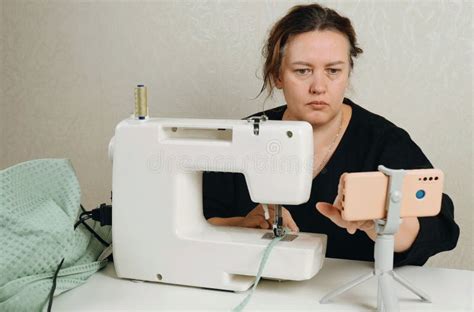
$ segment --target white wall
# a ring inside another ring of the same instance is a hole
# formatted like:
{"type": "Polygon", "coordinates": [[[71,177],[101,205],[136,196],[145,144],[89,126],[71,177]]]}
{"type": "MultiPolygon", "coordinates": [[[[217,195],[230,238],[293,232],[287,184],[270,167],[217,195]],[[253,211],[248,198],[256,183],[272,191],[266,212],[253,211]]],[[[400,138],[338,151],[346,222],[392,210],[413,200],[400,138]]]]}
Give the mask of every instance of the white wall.
{"type": "MultiPolygon", "coordinates": [[[[253,100],[260,88],[261,48],[270,25],[298,1],[98,1],[27,1],[4,0],[1,7],[1,87],[0,94],[1,134],[0,169],[30,159],[49,157],[71,158],[77,172],[83,193],[83,203],[89,208],[108,199],[111,186],[111,165],[107,158],[107,146],[117,122],[130,114],[133,107],[133,88],[138,82],[148,85],[150,110],[153,116],[184,117],[240,118],[261,109],[263,99],[253,100]]],[[[406,129],[423,149],[435,166],[443,169],[447,175],[446,190],[454,200],[456,219],[461,228],[461,235],[457,249],[431,258],[428,265],[473,269],[472,256],[473,238],[472,189],[473,158],[472,147],[472,95],[473,61],[472,2],[450,1],[325,1],[321,2],[352,18],[364,53],[356,62],[350,97],[363,106],[386,117],[406,129]]],[[[267,107],[283,104],[282,96],[267,103],[267,107]]]]}

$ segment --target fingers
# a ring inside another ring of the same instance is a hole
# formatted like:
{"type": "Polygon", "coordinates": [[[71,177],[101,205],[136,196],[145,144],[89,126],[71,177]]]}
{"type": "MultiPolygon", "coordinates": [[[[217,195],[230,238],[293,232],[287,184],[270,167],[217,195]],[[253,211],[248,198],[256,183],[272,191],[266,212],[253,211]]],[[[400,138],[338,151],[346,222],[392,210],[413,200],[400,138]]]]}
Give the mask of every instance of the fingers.
{"type": "Polygon", "coordinates": [[[328,218],[333,222],[337,224],[340,218],[340,213],[338,209],[332,205],[328,203],[322,202],[320,202],[316,204],[316,206],[317,210],[322,214],[328,218]]]}
{"type": "Polygon", "coordinates": [[[285,208],[283,206],[282,210],[283,218],[283,226],[288,228],[293,232],[299,232],[299,229],[295,222],[291,216],[290,212],[285,208]]]}
{"type": "Polygon", "coordinates": [[[272,205],[260,204],[259,204],[247,214],[247,217],[254,216],[260,216],[265,220],[270,220],[272,217],[273,207],[270,206],[272,205]]]}
{"type": "Polygon", "coordinates": [[[266,221],[262,215],[247,215],[242,221],[240,225],[240,226],[250,228],[255,228],[268,229],[272,226],[266,221]]]}
{"type": "MultiPolygon", "coordinates": [[[[253,209],[259,211],[253,214],[254,216],[258,216],[264,219],[265,223],[260,224],[259,227],[263,229],[267,229],[273,227],[275,215],[275,205],[271,204],[265,205],[267,204],[261,204],[255,208],[261,208],[261,210],[257,209],[253,209]]],[[[299,232],[299,229],[292,217],[290,213],[286,208],[282,207],[282,212],[283,226],[288,228],[293,232],[299,232]]]]}
{"type": "Polygon", "coordinates": [[[267,229],[271,228],[271,225],[265,220],[264,220],[260,222],[258,227],[262,229],[267,229]]]}
{"type": "Polygon", "coordinates": [[[367,221],[363,221],[363,224],[359,226],[359,229],[363,231],[369,231],[374,229],[375,227],[374,221],[373,220],[369,220],[367,221]]]}
{"type": "Polygon", "coordinates": [[[352,231],[352,229],[348,222],[342,219],[340,212],[336,207],[328,203],[322,202],[320,202],[316,204],[316,206],[317,210],[323,215],[328,218],[334,223],[338,226],[344,228],[348,229],[348,231],[352,231]]]}
{"type": "MultiPolygon", "coordinates": [[[[275,205],[269,204],[259,204],[251,211],[247,215],[242,222],[242,226],[254,228],[269,229],[273,227],[274,220],[275,216],[275,205]]],[[[292,217],[290,213],[286,208],[282,207],[282,212],[283,226],[288,228],[293,232],[299,232],[299,229],[292,217]]]]}
{"type": "Polygon", "coordinates": [[[336,207],[328,203],[321,202],[316,204],[316,207],[319,212],[328,218],[339,227],[347,229],[349,233],[353,234],[356,230],[353,231],[352,227],[349,222],[342,219],[341,215],[340,210],[336,207]]]}
{"type": "Polygon", "coordinates": [[[347,174],[348,173],[343,173],[340,177],[338,186],[338,190],[337,195],[333,203],[333,206],[340,210],[342,209],[342,200],[344,185],[344,178],[347,174]]]}
{"type": "Polygon", "coordinates": [[[346,229],[349,234],[354,234],[358,229],[365,231],[369,229],[374,226],[372,221],[347,221],[343,219],[340,212],[338,208],[328,203],[322,202],[316,203],[316,209],[323,215],[328,218],[334,223],[338,226],[346,229]]]}
{"type": "MultiPolygon", "coordinates": [[[[283,223],[282,225],[287,228],[292,232],[299,232],[299,229],[296,223],[293,219],[290,213],[286,208],[282,206],[282,219],[283,223]]],[[[270,208],[271,206],[271,217],[269,221],[270,225],[273,226],[275,213],[275,205],[269,205],[270,208]]]]}
{"type": "Polygon", "coordinates": [[[264,213],[264,216],[265,220],[269,220],[270,218],[270,216],[268,206],[267,204],[262,204],[263,209],[264,213]]]}
{"type": "Polygon", "coordinates": [[[370,230],[374,228],[374,222],[371,220],[367,221],[365,220],[363,221],[359,221],[349,222],[350,224],[350,232],[348,228],[348,232],[351,234],[353,234],[357,231],[356,230],[366,231],[370,230]]]}
{"type": "Polygon", "coordinates": [[[347,224],[346,229],[349,234],[353,234],[357,231],[358,227],[354,222],[349,222],[351,223],[347,224]]]}

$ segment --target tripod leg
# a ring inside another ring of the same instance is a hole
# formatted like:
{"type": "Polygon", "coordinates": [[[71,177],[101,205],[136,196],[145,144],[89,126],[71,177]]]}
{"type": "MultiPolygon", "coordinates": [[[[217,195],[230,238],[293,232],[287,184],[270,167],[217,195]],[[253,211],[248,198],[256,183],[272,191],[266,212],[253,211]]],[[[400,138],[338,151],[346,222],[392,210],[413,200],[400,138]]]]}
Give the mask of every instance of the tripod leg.
{"type": "Polygon", "coordinates": [[[370,273],[363,275],[356,279],[332,291],[323,297],[320,301],[321,304],[327,303],[330,300],[335,297],[356,286],[364,282],[374,276],[375,274],[374,272],[370,272],[370,273]]]}
{"type": "Polygon", "coordinates": [[[381,285],[382,284],[378,283],[377,290],[377,312],[384,312],[384,308],[382,296],[381,285]]]}
{"type": "Polygon", "coordinates": [[[393,278],[391,274],[386,273],[379,275],[378,281],[382,297],[382,301],[383,311],[390,312],[398,312],[399,310],[398,298],[397,298],[395,290],[395,284],[393,278]]]}
{"type": "Polygon", "coordinates": [[[381,288],[380,284],[378,284],[377,291],[377,312],[383,312],[384,310],[383,303],[382,299],[381,288]]]}
{"type": "Polygon", "coordinates": [[[393,276],[396,281],[406,288],[419,297],[420,297],[421,300],[425,302],[431,303],[431,299],[430,298],[427,294],[411,285],[410,284],[408,281],[396,273],[397,272],[392,271],[393,276]]]}

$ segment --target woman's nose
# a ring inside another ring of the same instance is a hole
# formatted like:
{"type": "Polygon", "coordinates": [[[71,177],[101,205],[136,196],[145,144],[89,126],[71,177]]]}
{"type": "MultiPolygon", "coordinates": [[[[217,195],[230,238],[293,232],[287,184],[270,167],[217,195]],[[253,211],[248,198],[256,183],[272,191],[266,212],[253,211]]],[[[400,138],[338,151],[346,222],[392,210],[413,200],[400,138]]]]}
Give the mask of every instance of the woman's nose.
{"type": "Polygon", "coordinates": [[[315,72],[312,78],[309,91],[312,94],[316,94],[316,95],[325,93],[326,89],[326,84],[324,80],[324,76],[322,74],[315,72]]]}

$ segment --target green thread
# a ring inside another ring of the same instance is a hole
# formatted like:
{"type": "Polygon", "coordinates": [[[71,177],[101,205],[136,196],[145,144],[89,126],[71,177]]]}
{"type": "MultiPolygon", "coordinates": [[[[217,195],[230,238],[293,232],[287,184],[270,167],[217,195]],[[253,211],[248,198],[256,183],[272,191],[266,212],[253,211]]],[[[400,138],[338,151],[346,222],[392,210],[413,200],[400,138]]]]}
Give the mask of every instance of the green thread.
{"type": "Polygon", "coordinates": [[[285,228],[284,231],[284,235],[280,237],[274,237],[270,243],[268,245],[265,250],[260,263],[255,282],[249,293],[241,302],[241,303],[232,309],[233,312],[240,312],[243,310],[250,300],[261,278],[262,273],[266,263],[269,257],[270,253],[274,246],[278,242],[285,237],[289,230],[285,228]]]}

